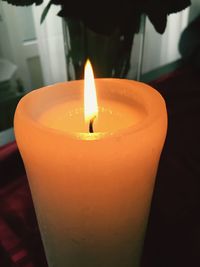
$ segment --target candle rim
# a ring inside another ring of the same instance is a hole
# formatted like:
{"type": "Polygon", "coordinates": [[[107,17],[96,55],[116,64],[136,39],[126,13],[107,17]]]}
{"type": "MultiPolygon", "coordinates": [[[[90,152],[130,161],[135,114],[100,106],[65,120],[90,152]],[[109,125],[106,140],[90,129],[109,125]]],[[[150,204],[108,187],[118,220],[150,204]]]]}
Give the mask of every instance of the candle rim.
{"type": "MultiPolygon", "coordinates": [[[[159,107],[151,106],[149,114],[136,124],[131,125],[126,128],[123,128],[113,132],[103,132],[92,134],[94,136],[96,135],[96,138],[90,138],[91,134],[87,133],[79,133],[75,132],[75,133],[65,131],[49,127],[35,120],[29,115],[25,112],[21,112],[26,108],[23,106],[25,101],[26,101],[34,94],[39,92],[39,90],[46,90],[50,87],[56,86],[64,86],[69,83],[80,82],[84,83],[84,80],[77,80],[58,83],[43,87],[32,91],[25,95],[19,102],[17,106],[15,116],[17,113],[25,118],[25,120],[29,120],[34,127],[39,129],[44,132],[50,132],[53,134],[69,137],[71,139],[85,142],[90,140],[95,141],[101,141],[128,135],[135,133],[139,131],[145,130],[157,121],[160,117],[162,113],[159,109],[160,108],[166,109],[166,105],[163,97],[157,90],[150,86],[142,82],[137,82],[139,81],[117,78],[95,78],[95,81],[112,82],[112,81],[116,82],[120,82],[122,81],[128,85],[134,88],[134,84],[137,85],[136,90],[143,90],[142,94],[149,95],[151,100],[155,99],[155,98],[159,99],[159,107]],[[88,138],[82,138],[84,134],[88,135],[88,138]],[[138,84],[140,88],[138,88],[138,84]]],[[[150,106],[150,103],[145,102],[146,105],[150,106]]],[[[132,89],[127,89],[130,90],[132,89]]],[[[14,119],[15,122],[15,117],[14,119]]]]}

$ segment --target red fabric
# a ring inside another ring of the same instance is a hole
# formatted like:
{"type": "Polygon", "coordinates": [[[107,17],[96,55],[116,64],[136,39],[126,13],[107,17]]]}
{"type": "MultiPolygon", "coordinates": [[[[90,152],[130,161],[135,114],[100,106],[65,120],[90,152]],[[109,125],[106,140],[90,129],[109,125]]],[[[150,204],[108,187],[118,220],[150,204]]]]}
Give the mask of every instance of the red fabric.
{"type": "Polygon", "coordinates": [[[45,257],[38,227],[35,215],[31,196],[25,172],[21,158],[15,142],[0,148],[0,178],[1,182],[0,193],[0,267],[46,267],[47,265],[45,257]]]}
{"type": "Polygon", "coordinates": [[[0,161],[2,161],[11,155],[12,153],[16,151],[16,143],[14,142],[12,143],[11,143],[0,148],[0,161]]]}
{"type": "Polygon", "coordinates": [[[10,182],[11,182],[17,178],[22,176],[25,175],[25,172],[23,163],[16,144],[17,143],[13,142],[9,144],[2,147],[0,147],[0,186],[4,185],[10,182]]]}

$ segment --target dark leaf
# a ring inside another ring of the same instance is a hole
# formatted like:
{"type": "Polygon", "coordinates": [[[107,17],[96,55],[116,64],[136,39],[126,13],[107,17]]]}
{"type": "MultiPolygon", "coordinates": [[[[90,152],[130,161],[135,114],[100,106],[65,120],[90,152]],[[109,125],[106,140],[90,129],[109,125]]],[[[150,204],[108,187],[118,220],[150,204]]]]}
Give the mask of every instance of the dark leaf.
{"type": "MultiPolygon", "coordinates": [[[[61,10],[58,15],[67,18],[71,18],[80,21],[90,29],[98,33],[106,35],[111,35],[118,28],[123,35],[138,31],[141,14],[146,14],[154,26],[157,32],[162,33],[165,31],[167,20],[167,16],[172,13],[181,11],[182,10],[191,4],[190,0],[127,0],[122,0],[118,1],[114,0],[109,0],[94,1],[86,0],[77,2],[72,0],[51,0],[47,6],[46,6],[41,18],[41,23],[45,18],[49,10],[51,4],[61,5],[61,10]]],[[[41,4],[44,0],[2,0],[15,5],[30,5],[34,3],[37,5],[41,4]]]]}
{"type": "Polygon", "coordinates": [[[28,6],[34,4],[38,5],[42,4],[43,0],[3,0],[1,1],[5,1],[9,3],[10,4],[18,6],[28,6]]]}
{"type": "Polygon", "coordinates": [[[48,13],[49,10],[52,3],[52,1],[50,0],[48,4],[43,11],[43,12],[41,16],[40,22],[42,25],[42,21],[43,22],[45,18],[48,13]]]}

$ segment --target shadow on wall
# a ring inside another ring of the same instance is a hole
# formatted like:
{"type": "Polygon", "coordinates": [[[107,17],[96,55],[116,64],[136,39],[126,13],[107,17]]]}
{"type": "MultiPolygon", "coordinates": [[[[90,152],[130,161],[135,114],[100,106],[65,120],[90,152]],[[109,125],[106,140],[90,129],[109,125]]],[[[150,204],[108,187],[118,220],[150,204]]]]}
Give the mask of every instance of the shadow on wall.
{"type": "Polygon", "coordinates": [[[179,46],[179,50],[181,54],[183,59],[186,63],[190,63],[193,66],[199,69],[200,69],[200,10],[197,16],[195,16],[195,19],[190,22],[190,23],[183,32],[180,39],[179,46]]]}
{"type": "Polygon", "coordinates": [[[193,21],[199,16],[200,12],[200,1],[198,0],[191,0],[192,4],[190,7],[189,12],[189,22],[192,22],[193,21]]]}

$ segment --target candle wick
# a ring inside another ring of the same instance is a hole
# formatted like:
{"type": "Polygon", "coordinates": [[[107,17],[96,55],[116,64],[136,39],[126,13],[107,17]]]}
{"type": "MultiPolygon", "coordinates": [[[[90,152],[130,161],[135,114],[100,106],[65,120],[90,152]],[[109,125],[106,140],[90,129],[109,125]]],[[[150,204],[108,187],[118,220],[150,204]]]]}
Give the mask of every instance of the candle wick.
{"type": "Polygon", "coordinates": [[[95,115],[93,118],[92,117],[89,123],[89,133],[94,133],[93,124],[96,117],[95,115]]]}

